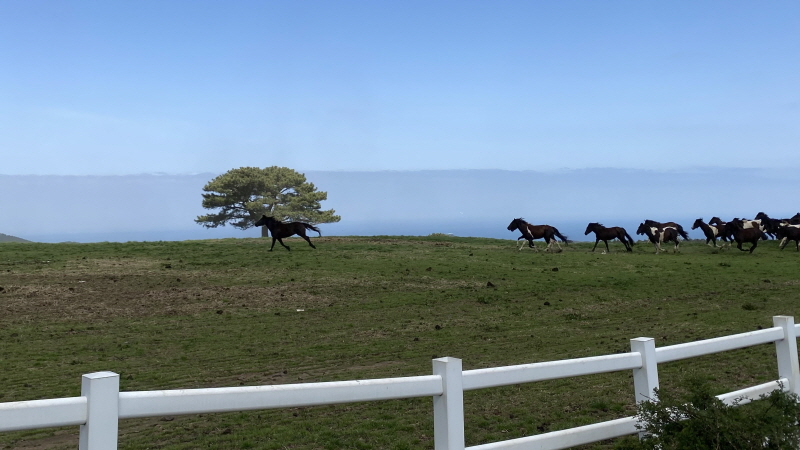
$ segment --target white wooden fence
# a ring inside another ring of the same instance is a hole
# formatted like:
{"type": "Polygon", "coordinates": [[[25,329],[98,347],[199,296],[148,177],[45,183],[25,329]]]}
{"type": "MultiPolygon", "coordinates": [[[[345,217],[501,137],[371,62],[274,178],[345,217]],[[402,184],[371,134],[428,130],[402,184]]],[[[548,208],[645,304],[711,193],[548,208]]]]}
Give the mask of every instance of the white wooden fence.
{"type": "MultiPolygon", "coordinates": [[[[652,338],[632,338],[630,353],[463,371],[460,359],[447,357],[433,360],[433,374],[412,377],[264,386],[127,392],[119,392],[119,375],[112,372],[100,372],[83,375],[81,397],[0,403],[0,432],[63,426],[80,425],[79,450],[108,450],[117,448],[119,419],[309,406],[418,397],[433,397],[435,450],[465,450],[463,391],[618,371],[633,370],[635,400],[639,402],[652,397],[653,389],[658,387],[657,364],[773,342],[776,346],[778,369],[777,380],[719,396],[725,402],[743,398],[743,403],[780,388],[797,394],[800,387],[797,347],[798,327],[791,316],[775,316],[773,328],[706,340],[657,348],[652,338]]],[[[637,433],[635,416],[532,436],[468,447],[472,450],[509,449],[561,449],[637,433]]]]}

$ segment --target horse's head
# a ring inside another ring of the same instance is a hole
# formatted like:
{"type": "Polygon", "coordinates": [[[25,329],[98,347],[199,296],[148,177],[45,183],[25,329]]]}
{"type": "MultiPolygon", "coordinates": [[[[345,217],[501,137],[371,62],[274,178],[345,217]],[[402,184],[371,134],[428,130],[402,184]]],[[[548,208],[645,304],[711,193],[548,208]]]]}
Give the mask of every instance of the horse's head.
{"type": "Polygon", "coordinates": [[[701,218],[699,218],[695,220],[691,228],[693,230],[699,227],[703,224],[703,219],[701,218]]]}
{"type": "Polygon", "coordinates": [[[647,235],[650,228],[649,226],[648,226],[644,223],[640,223],[640,224],[637,229],[636,234],[639,235],[647,235]]]}
{"type": "Polygon", "coordinates": [[[595,231],[599,226],[602,226],[598,223],[589,223],[587,226],[587,227],[584,234],[587,235],[591,232],[595,231]]]}
{"type": "Polygon", "coordinates": [[[520,218],[514,218],[507,228],[510,231],[514,231],[515,229],[522,228],[526,223],[524,219],[520,218]]]}
{"type": "Polygon", "coordinates": [[[769,218],[764,212],[760,212],[755,216],[755,220],[759,220],[768,221],[769,219],[769,218]]]}
{"type": "Polygon", "coordinates": [[[267,226],[272,222],[274,222],[274,219],[265,215],[261,215],[263,216],[256,222],[255,222],[254,226],[258,227],[267,225],[267,226]]]}

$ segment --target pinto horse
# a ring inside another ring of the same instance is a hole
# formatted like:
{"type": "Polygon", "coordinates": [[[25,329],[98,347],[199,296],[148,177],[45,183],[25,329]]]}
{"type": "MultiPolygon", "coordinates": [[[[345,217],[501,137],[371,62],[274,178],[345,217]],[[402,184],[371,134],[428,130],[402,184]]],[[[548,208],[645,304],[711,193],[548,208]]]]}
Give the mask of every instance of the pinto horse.
{"type": "MultiPolygon", "coordinates": [[[[699,228],[701,229],[706,237],[706,244],[710,246],[712,242],[714,247],[718,247],[716,241],[718,237],[730,245],[730,241],[728,239],[725,235],[721,233],[722,229],[717,225],[706,224],[701,217],[700,219],[696,219],[692,226],[692,230],[699,228]]],[[[718,218],[713,218],[718,220],[718,218]]]]}
{"type": "MultiPolygon", "coordinates": [[[[521,218],[514,218],[507,228],[510,231],[518,230],[523,234],[516,240],[526,239],[528,242],[529,247],[537,251],[533,241],[535,239],[544,239],[547,244],[545,251],[548,251],[554,242],[561,252],[562,248],[558,242],[557,238],[561,239],[566,244],[570,243],[567,237],[561,234],[555,227],[548,225],[532,225],[521,218]]],[[[524,245],[524,241],[520,246],[518,250],[521,250],[524,245]]]]}
{"type": "Polygon", "coordinates": [[[785,224],[778,227],[776,231],[776,238],[780,240],[779,248],[783,250],[790,240],[795,241],[796,245],[796,251],[800,251],[800,225],[785,224]]]}
{"type": "Polygon", "coordinates": [[[609,240],[617,239],[624,244],[625,247],[628,252],[632,252],[631,246],[634,245],[634,241],[624,228],[620,227],[612,227],[608,228],[598,223],[589,223],[584,234],[587,235],[591,232],[594,232],[596,237],[596,242],[591,252],[594,252],[600,240],[604,241],[606,248],[606,252],[610,252],[608,244],[609,240]]]}
{"type": "Polygon", "coordinates": [[[735,241],[733,233],[734,227],[727,227],[727,223],[736,222],[742,229],[751,229],[753,228],[758,229],[764,232],[765,230],[761,220],[754,220],[734,218],[729,222],[724,222],[717,217],[713,217],[709,222],[710,225],[717,225],[722,234],[731,242],[735,241]]]}
{"type": "Polygon", "coordinates": [[[276,240],[290,252],[290,248],[282,242],[282,238],[289,237],[293,235],[297,235],[303,238],[313,248],[317,249],[306,234],[306,229],[310,229],[319,233],[321,237],[321,231],[316,227],[307,223],[297,222],[284,223],[266,215],[263,215],[254,225],[267,227],[272,237],[272,244],[269,251],[272,251],[276,240]]]}
{"type": "Polygon", "coordinates": [[[742,251],[748,251],[742,248],[743,242],[750,242],[752,245],[748,252],[752,253],[758,244],[758,240],[767,240],[768,238],[766,234],[758,227],[744,228],[744,221],[740,219],[734,219],[725,225],[725,233],[732,235],[737,244],[737,248],[742,251]]]}
{"type": "Polygon", "coordinates": [[[675,246],[674,251],[677,253],[680,241],[678,237],[679,233],[678,229],[670,226],[664,227],[662,228],[654,226],[650,226],[645,223],[641,223],[637,229],[637,235],[646,235],[652,244],[653,243],[657,254],[662,250],[661,243],[668,242],[674,242],[675,246]]]}
{"type": "Polygon", "coordinates": [[[644,225],[651,227],[655,227],[661,229],[669,227],[674,228],[677,232],[683,239],[688,240],[689,238],[688,234],[686,233],[681,225],[674,222],[668,222],[662,223],[647,219],[644,221],[644,225]]]}
{"type": "Polygon", "coordinates": [[[720,218],[715,216],[707,223],[711,226],[715,226],[719,232],[719,236],[725,240],[731,245],[734,241],[733,236],[726,231],[727,222],[722,221],[720,218]]]}

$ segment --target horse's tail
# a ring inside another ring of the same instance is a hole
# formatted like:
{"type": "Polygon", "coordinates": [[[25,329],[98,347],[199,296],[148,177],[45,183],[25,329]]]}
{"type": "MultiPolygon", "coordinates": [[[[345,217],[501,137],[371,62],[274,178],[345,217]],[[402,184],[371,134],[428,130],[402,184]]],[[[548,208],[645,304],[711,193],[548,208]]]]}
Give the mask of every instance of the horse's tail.
{"type": "Polygon", "coordinates": [[[567,244],[570,242],[567,237],[563,235],[554,227],[552,227],[555,236],[556,236],[562,240],[562,242],[566,243],[567,244]]]}
{"type": "Polygon", "coordinates": [[[305,228],[310,229],[318,233],[321,238],[321,232],[319,228],[307,223],[303,223],[303,226],[304,224],[305,228]]]}
{"type": "Polygon", "coordinates": [[[622,231],[627,239],[628,242],[630,246],[634,245],[634,241],[632,238],[624,228],[623,227],[622,231]]]}
{"type": "Polygon", "coordinates": [[[688,233],[684,231],[683,227],[681,225],[677,225],[676,228],[677,231],[683,239],[688,240],[689,238],[688,233]]]}

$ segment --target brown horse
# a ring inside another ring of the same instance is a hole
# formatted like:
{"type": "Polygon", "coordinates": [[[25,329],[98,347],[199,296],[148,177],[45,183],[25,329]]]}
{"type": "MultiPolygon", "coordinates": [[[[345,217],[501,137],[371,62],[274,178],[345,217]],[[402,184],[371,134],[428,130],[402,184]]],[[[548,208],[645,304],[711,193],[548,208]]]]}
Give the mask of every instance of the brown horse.
{"type": "Polygon", "coordinates": [[[716,225],[720,231],[721,236],[724,236],[731,243],[735,241],[734,235],[733,233],[734,227],[727,227],[727,223],[733,222],[738,223],[741,228],[746,229],[750,229],[755,228],[764,231],[766,230],[762,226],[761,220],[754,220],[734,218],[729,222],[724,222],[718,217],[713,217],[709,222],[710,225],[716,225]]]}
{"type": "Polygon", "coordinates": [[[296,222],[284,223],[273,218],[262,215],[262,218],[257,221],[254,225],[267,227],[272,237],[272,244],[269,251],[272,251],[276,240],[290,252],[290,248],[282,242],[282,238],[289,237],[293,235],[298,235],[308,242],[311,247],[317,249],[306,234],[306,228],[318,232],[321,237],[321,232],[316,226],[301,222],[296,222]]]}
{"type": "Polygon", "coordinates": [[[625,247],[628,252],[632,252],[631,246],[634,245],[634,241],[624,228],[620,227],[612,227],[608,228],[598,223],[589,223],[584,234],[587,235],[591,232],[594,232],[596,237],[596,242],[591,252],[594,252],[600,240],[604,241],[606,248],[606,252],[610,252],[608,244],[609,240],[617,239],[624,244],[625,247]]]}
{"type": "Polygon", "coordinates": [[[666,227],[660,228],[655,226],[651,226],[641,223],[637,229],[637,235],[646,235],[652,244],[653,243],[657,254],[662,250],[661,243],[666,242],[674,242],[675,246],[673,250],[677,253],[680,241],[678,240],[679,232],[675,227],[666,227]]]}
{"type": "MultiPolygon", "coordinates": [[[[546,251],[548,251],[554,242],[561,252],[562,248],[556,238],[560,238],[566,244],[570,243],[567,237],[561,234],[555,227],[548,225],[532,225],[521,218],[514,218],[507,228],[510,231],[518,230],[523,234],[516,240],[524,239],[528,241],[529,247],[537,251],[533,241],[535,239],[544,239],[547,243],[546,251]]],[[[518,250],[521,250],[525,243],[522,243],[518,250]]]]}
{"type": "Polygon", "coordinates": [[[742,248],[743,242],[750,242],[752,245],[748,252],[752,253],[757,246],[759,240],[767,240],[768,238],[766,234],[762,231],[760,227],[745,228],[742,219],[734,219],[725,225],[725,233],[732,235],[737,244],[737,248],[742,251],[748,251],[742,248]]]}

